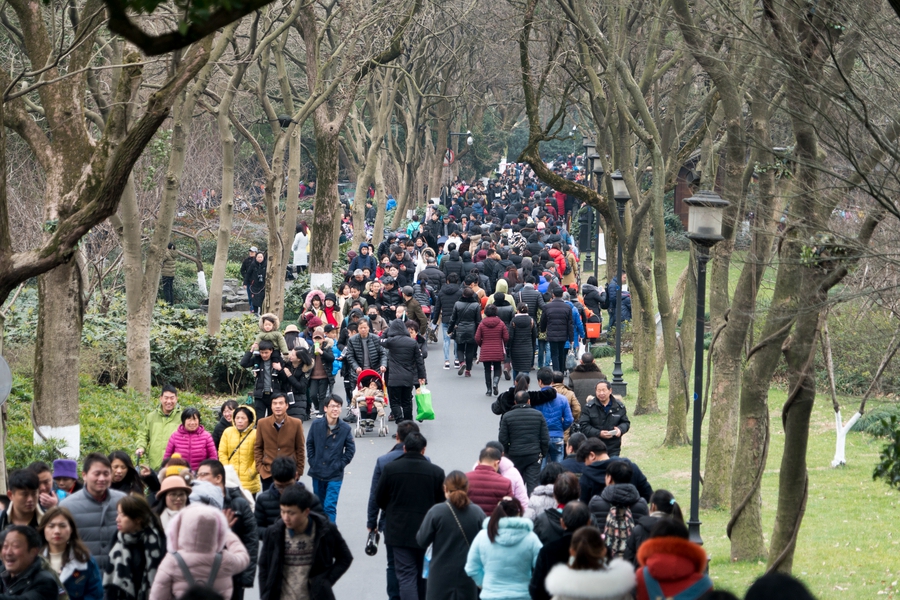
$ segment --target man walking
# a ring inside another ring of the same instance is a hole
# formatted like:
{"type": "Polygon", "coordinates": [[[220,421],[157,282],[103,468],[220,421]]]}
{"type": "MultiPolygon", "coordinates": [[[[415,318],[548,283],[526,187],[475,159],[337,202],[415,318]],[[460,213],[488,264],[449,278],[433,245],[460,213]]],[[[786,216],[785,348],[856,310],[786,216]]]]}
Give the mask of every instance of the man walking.
{"type": "Polygon", "coordinates": [[[430,463],[424,456],[427,440],[419,433],[411,433],[405,438],[403,455],[385,465],[376,490],[377,506],[386,512],[385,543],[392,547],[401,600],[424,600],[426,588],[422,573],[425,550],[416,542],[416,535],[429,509],[445,499],[443,490],[444,470],[430,463]]]}
{"type": "Polygon", "coordinates": [[[544,307],[540,323],[540,331],[545,333],[550,346],[551,361],[554,371],[565,371],[566,346],[567,341],[574,340],[574,322],[572,312],[572,307],[563,300],[563,289],[558,287],[553,289],[553,300],[544,307]]]}
{"type": "Polygon", "coordinates": [[[586,436],[599,438],[605,442],[609,456],[614,457],[619,456],[621,449],[621,438],[630,429],[630,423],[625,405],[612,396],[611,385],[608,381],[602,381],[597,383],[594,396],[589,397],[579,420],[581,430],[586,436]]]}
{"type": "Polygon", "coordinates": [[[466,473],[469,484],[468,496],[472,502],[482,508],[486,515],[491,513],[503,497],[513,495],[511,482],[503,476],[498,471],[502,456],[501,452],[492,447],[485,447],[479,455],[479,461],[474,470],[466,473]]]}
{"type": "Polygon", "coordinates": [[[305,442],[302,421],[287,415],[287,403],[283,394],[278,393],[271,398],[272,415],[259,420],[257,428],[257,435],[254,448],[254,456],[256,465],[262,479],[263,489],[267,490],[272,484],[271,467],[273,460],[280,456],[292,456],[297,463],[298,475],[302,474],[305,466],[305,442]]]}
{"type": "Polygon", "coordinates": [[[336,508],[346,466],[351,462],[356,450],[352,429],[348,424],[340,419],[341,408],[343,403],[339,396],[333,395],[327,399],[324,409],[326,418],[314,421],[310,427],[306,444],[309,467],[308,475],[312,478],[314,493],[323,501],[325,514],[332,523],[336,522],[336,508]]]}
{"type": "Polygon", "coordinates": [[[371,334],[369,322],[361,319],[358,324],[358,334],[349,337],[344,353],[344,358],[348,363],[355,380],[355,376],[359,374],[362,370],[371,369],[384,373],[387,366],[387,354],[382,347],[378,337],[371,334]]]}
{"type": "Polygon", "coordinates": [[[544,456],[543,467],[550,462],[559,462],[563,459],[564,449],[564,432],[574,423],[569,401],[553,387],[554,374],[549,368],[541,368],[537,374],[538,384],[542,390],[552,391],[556,393],[555,399],[550,402],[544,403],[536,407],[543,415],[547,422],[550,439],[549,450],[544,456]]]}
{"type": "Polygon", "coordinates": [[[162,387],[159,404],[156,408],[145,415],[139,428],[137,442],[139,446],[135,452],[138,457],[146,456],[149,467],[155,471],[160,468],[168,441],[181,423],[180,416],[181,411],[177,399],[177,391],[174,386],[167,384],[162,387]]]}
{"type": "Polygon", "coordinates": [[[515,405],[500,418],[499,441],[503,446],[506,454],[523,477],[529,497],[537,485],[540,469],[539,459],[543,456],[548,456],[550,441],[547,422],[541,412],[531,407],[529,393],[525,391],[519,391],[514,395],[515,405]]]}

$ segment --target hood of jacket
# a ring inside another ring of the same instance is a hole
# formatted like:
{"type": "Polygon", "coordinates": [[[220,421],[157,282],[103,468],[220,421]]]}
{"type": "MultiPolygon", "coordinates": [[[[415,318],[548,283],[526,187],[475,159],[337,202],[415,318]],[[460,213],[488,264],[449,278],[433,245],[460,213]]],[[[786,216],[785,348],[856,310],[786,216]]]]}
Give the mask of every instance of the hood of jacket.
{"type": "Polygon", "coordinates": [[[222,510],[200,503],[193,503],[177,513],[167,527],[167,548],[169,552],[209,554],[222,551],[225,545],[226,534],[229,530],[228,522],[222,510]]]}
{"type": "Polygon", "coordinates": [[[526,276],[530,275],[533,270],[533,261],[531,257],[524,257],[521,262],[521,266],[526,276]]]}
{"type": "Polygon", "coordinates": [[[600,291],[598,287],[590,284],[582,284],[582,294],[585,295],[590,292],[595,291],[599,293],[599,291],[600,291]]]}
{"type": "Polygon", "coordinates": [[[457,262],[461,260],[458,250],[453,250],[449,253],[448,260],[452,261],[457,262]]]}
{"type": "Polygon", "coordinates": [[[585,598],[608,599],[631,598],[630,594],[636,584],[634,569],[630,562],[618,558],[612,560],[605,568],[593,570],[575,570],[570,568],[565,564],[558,564],[550,571],[545,580],[545,587],[554,598],[585,598]]]}
{"type": "Polygon", "coordinates": [[[514,464],[508,457],[502,456],[500,462],[498,469],[498,473],[504,475],[511,470],[516,469],[514,464]]]}
{"type": "Polygon", "coordinates": [[[505,294],[509,292],[508,283],[505,279],[499,278],[495,286],[495,293],[501,292],[505,294]]]}
{"type": "MultiPolygon", "coordinates": [[[[359,255],[362,255],[362,252],[363,248],[370,249],[370,245],[366,242],[361,242],[358,248],[359,255]]],[[[367,255],[367,256],[372,255],[370,251],[367,255]]]]}
{"type": "MultiPolygon", "coordinates": [[[[512,546],[519,543],[533,531],[533,523],[530,519],[523,517],[504,517],[499,520],[498,527],[498,532],[494,543],[505,546],[512,546]]],[[[483,523],[483,529],[487,530],[490,518],[486,518],[483,523]]]]}
{"type": "Polygon", "coordinates": [[[629,482],[624,484],[615,484],[605,487],[601,493],[601,498],[614,506],[631,506],[640,500],[640,495],[635,486],[629,482]]]}
{"type": "Polygon", "coordinates": [[[472,255],[470,251],[464,251],[462,254],[462,261],[465,262],[471,262],[472,260],[472,255]]]}
{"type": "Polygon", "coordinates": [[[442,295],[448,296],[452,296],[459,292],[461,286],[457,283],[445,283],[441,288],[438,293],[442,295]]]}
{"type": "Polygon", "coordinates": [[[275,314],[271,313],[266,313],[261,315],[258,322],[259,324],[259,328],[262,332],[263,328],[263,323],[265,319],[269,319],[274,321],[275,325],[272,331],[278,331],[280,326],[280,319],[275,314]]]}
{"type": "Polygon", "coordinates": [[[409,334],[404,322],[398,319],[394,319],[389,325],[386,333],[386,337],[396,337],[398,336],[409,337],[409,334]]]}
{"type": "Polygon", "coordinates": [[[674,537],[658,537],[649,539],[642,544],[638,550],[637,559],[640,566],[646,566],[654,578],[660,582],[681,580],[705,571],[707,560],[706,551],[700,546],[682,538],[674,537]]]}
{"type": "Polygon", "coordinates": [[[547,485],[539,485],[534,488],[532,492],[532,496],[543,496],[553,498],[553,492],[554,484],[549,484],[547,485]]]}
{"type": "Polygon", "coordinates": [[[325,293],[320,290],[312,290],[307,294],[305,304],[306,308],[312,307],[311,302],[314,297],[318,297],[320,299],[322,308],[324,308],[325,293]]]}

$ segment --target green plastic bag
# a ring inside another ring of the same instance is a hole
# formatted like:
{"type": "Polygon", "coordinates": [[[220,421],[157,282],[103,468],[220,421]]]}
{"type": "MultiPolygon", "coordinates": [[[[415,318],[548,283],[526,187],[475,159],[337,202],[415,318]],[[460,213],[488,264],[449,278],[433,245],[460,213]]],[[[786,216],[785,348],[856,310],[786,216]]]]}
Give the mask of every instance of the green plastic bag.
{"type": "Polygon", "coordinates": [[[420,422],[426,420],[435,420],[435,414],[433,409],[431,392],[424,386],[422,386],[416,391],[415,398],[417,410],[416,420],[420,422]]]}

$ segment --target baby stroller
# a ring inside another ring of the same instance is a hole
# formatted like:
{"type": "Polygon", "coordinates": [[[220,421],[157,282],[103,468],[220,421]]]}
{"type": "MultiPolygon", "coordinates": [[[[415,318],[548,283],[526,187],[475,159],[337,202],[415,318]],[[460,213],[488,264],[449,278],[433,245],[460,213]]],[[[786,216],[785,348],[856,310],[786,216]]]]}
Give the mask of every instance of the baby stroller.
{"type": "Polygon", "coordinates": [[[351,408],[351,413],[356,416],[355,437],[363,437],[366,433],[377,429],[379,437],[384,437],[388,435],[388,429],[386,419],[389,404],[387,390],[382,377],[378,371],[366,369],[359,373],[357,380],[357,390],[365,390],[375,380],[384,398],[384,414],[379,418],[377,414],[377,409],[371,397],[360,398],[356,408],[351,408]]]}

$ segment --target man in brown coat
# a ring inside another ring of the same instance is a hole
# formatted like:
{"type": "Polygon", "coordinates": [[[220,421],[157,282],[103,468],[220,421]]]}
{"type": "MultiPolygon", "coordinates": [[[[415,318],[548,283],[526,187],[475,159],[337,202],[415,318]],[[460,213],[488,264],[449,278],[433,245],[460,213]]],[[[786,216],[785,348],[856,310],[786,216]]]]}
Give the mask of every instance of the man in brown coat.
{"type": "MultiPolygon", "coordinates": [[[[563,372],[555,371],[554,375],[552,387],[556,390],[558,394],[566,398],[569,403],[573,418],[573,423],[578,422],[582,411],[580,402],[572,390],[563,383],[564,377],[563,372]]],[[[567,444],[571,427],[564,432],[564,440],[567,444]]]]}
{"type": "Polygon", "coordinates": [[[296,462],[298,478],[303,474],[305,463],[305,443],[302,420],[287,415],[287,404],[285,396],[279,393],[274,393],[271,399],[271,405],[272,415],[259,420],[257,427],[257,434],[254,449],[254,456],[257,469],[261,475],[264,491],[272,485],[271,466],[274,459],[283,456],[293,457],[296,462]]]}
{"type": "Polygon", "coordinates": [[[402,290],[403,301],[406,307],[407,319],[414,320],[419,324],[419,331],[423,336],[427,335],[428,319],[423,310],[419,302],[413,297],[414,289],[410,286],[405,286],[402,290]]]}
{"type": "Polygon", "coordinates": [[[589,352],[582,354],[580,363],[568,374],[568,387],[572,390],[579,401],[582,408],[588,397],[594,395],[597,383],[606,380],[606,376],[596,364],[592,355],[589,352]]]}

